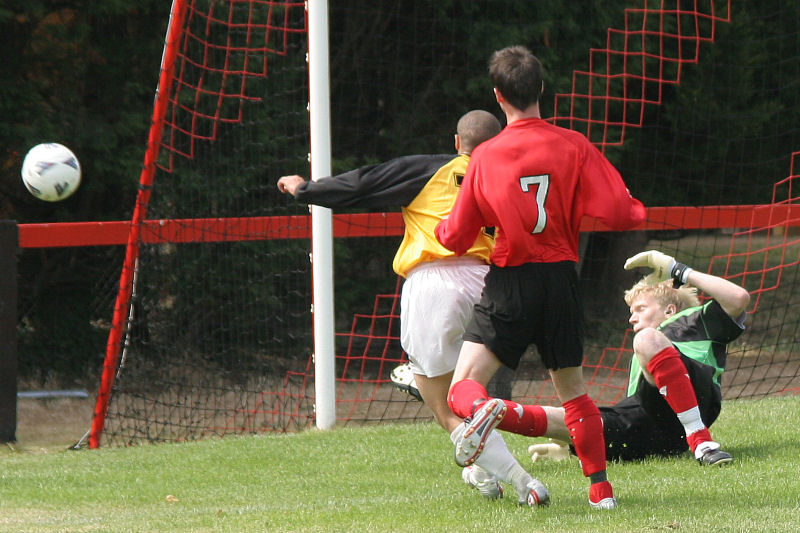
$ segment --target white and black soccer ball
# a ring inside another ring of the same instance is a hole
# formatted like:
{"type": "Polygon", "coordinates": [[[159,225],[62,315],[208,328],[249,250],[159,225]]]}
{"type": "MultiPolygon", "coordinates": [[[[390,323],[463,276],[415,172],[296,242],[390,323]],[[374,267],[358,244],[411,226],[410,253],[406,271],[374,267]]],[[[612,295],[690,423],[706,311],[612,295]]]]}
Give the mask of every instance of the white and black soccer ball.
{"type": "Polygon", "coordinates": [[[58,143],[42,143],[31,148],[26,155],[22,165],[21,174],[24,185],[32,195],[44,201],[53,202],[64,200],[73,194],[79,187],[81,180],[81,168],[78,159],[70,149],[58,143]]]}

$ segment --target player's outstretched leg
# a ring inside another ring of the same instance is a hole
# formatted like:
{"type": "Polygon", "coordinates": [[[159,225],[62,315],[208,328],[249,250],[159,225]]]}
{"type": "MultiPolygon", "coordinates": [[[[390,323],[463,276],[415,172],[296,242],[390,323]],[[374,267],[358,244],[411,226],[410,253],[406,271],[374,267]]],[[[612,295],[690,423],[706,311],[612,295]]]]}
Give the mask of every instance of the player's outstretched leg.
{"type": "Polygon", "coordinates": [[[475,488],[485,499],[498,499],[503,497],[503,486],[498,482],[497,478],[476,464],[462,468],[462,478],[465,483],[475,488]]]}
{"type": "MultiPolygon", "coordinates": [[[[490,432],[485,441],[483,451],[471,467],[465,467],[461,474],[467,479],[463,472],[475,467],[479,467],[484,470],[497,481],[511,484],[517,493],[519,504],[535,507],[547,505],[550,499],[549,493],[542,483],[532,477],[519,463],[509,450],[504,440],[499,432],[495,430],[490,432]]],[[[451,442],[456,443],[466,429],[466,424],[462,423],[451,433],[451,442]]],[[[475,483],[469,483],[477,488],[475,483]]]]}
{"type": "Polygon", "coordinates": [[[474,463],[483,450],[487,437],[502,419],[507,409],[505,404],[501,399],[493,398],[483,404],[466,424],[466,428],[463,433],[455,442],[455,461],[460,466],[468,466],[474,463]]]}

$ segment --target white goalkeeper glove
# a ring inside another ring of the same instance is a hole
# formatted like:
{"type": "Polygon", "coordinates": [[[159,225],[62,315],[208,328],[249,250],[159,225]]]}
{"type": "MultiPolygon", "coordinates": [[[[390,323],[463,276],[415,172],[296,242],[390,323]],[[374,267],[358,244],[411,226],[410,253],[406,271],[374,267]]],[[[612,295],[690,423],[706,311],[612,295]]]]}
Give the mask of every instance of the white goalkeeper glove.
{"type": "Polygon", "coordinates": [[[529,445],[528,452],[531,456],[532,461],[535,462],[541,459],[546,460],[560,461],[569,458],[570,453],[568,445],[561,442],[550,439],[550,442],[546,443],[529,445]]]}
{"type": "Polygon", "coordinates": [[[672,257],[655,250],[648,250],[650,251],[641,252],[627,259],[624,265],[625,270],[629,270],[638,267],[650,267],[653,271],[644,278],[646,283],[650,285],[654,285],[671,278],[673,279],[673,286],[677,288],[686,283],[689,275],[694,270],[683,264],[678,262],[672,257]]]}

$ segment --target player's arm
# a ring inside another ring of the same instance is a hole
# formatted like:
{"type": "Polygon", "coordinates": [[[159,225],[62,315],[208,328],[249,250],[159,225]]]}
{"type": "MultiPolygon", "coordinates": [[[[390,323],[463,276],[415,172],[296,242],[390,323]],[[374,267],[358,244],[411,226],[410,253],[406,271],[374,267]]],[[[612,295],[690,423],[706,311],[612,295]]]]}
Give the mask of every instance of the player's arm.
{"type": "Polygon", "coordinates": [[[281,177],[278,181],[278,187],[281,192],[291,194],[299,201],[331,208],[359,207],[372,208],[381,208],[406,205],[412,201],[438,169],[452,159],[452,155],[416,155],[396,158],[380,164],[362,167],[348,172],[314,181],[307,181],[296,175],[281,177]]]}
{"type": "Polygon", "coordinates": [[[581,182],[582,194],[584,209],[584,215],[594,218],[602,222],[611,229],[619,231],[632,229],[644,222],[646,217],[646,210],[642,203],[631,195],[618,171],[600,152],[593,144],[587,143],[584,162],[584,178],[581,182]]]}
{"type": "Polygon", "coordinates": [[[749,304],[750,296],[747,290],[723,278],[697,271],[686,265],[677,261],[673,257],[654,250],[649,250],[628,258],[624,266],[626,270],[638,267],[647,267],[653,270],[644,280],[650,284],[656,284],[672,278],[675,287],[688,283],[715,300],[726,313],[734,319],[738,319],[746,309],[749,304]]]}
{"type": "Polygon", "coordinates": [[[725,312],[732,318],[737,319],[744,313],[748,306],[750,301],[750,295],[747,290],[723,278],[697,271],[691,270],[687,277],[687,283],[702,291],[707,295],[717,301],[725,312]]]}

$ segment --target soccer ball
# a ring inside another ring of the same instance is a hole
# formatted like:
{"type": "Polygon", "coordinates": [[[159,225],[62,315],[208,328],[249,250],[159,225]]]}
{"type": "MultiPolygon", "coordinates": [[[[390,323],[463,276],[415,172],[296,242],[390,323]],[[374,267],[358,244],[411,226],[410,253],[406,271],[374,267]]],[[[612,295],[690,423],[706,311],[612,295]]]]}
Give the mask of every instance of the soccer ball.
{"type": "Polygon", "coordinates": [[[24,185],[32,195],[42,200],[50,202],[60,201],[72,195],[80,185],[81,177],[81,169],[78,159],[72,151],[63,145],[55,143],[43,143],[32,147],[25,156],[22,166],[21,174],[24,185]]]}

